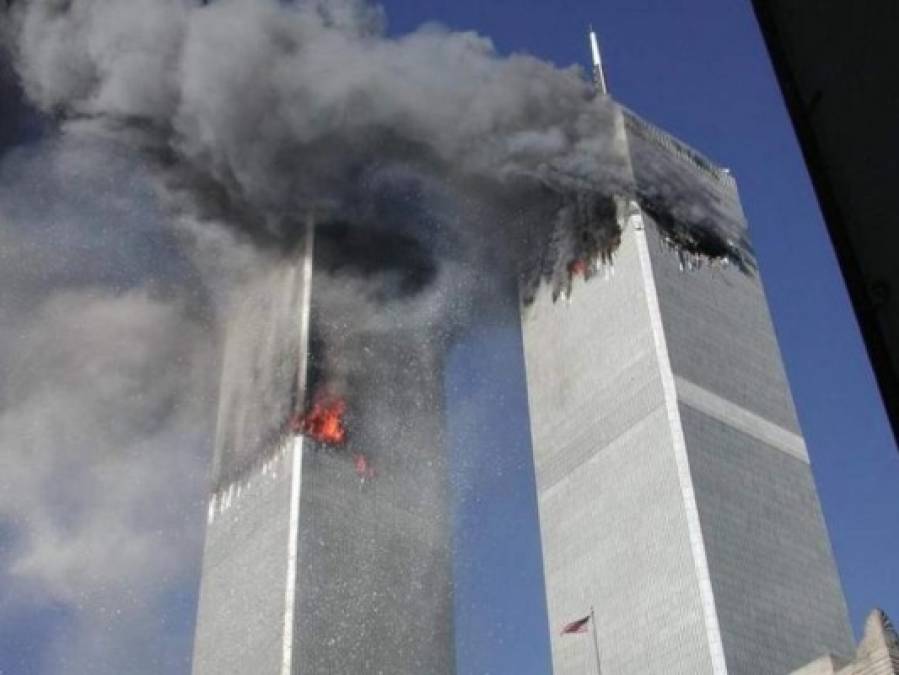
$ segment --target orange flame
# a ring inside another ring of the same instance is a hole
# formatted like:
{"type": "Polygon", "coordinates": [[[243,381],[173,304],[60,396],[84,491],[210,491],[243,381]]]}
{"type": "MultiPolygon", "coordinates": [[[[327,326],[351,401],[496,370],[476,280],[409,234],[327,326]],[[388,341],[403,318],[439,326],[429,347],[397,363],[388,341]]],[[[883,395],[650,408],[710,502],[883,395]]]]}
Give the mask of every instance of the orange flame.
{"type": "Polygon", "coordinates": [[[293,433],[306,435],[319,442],[334,445],[341,445],[346,439],[346,430],[343,419],[346,409],[346,403],[342,398],[329,397],[319,399],[313,404],[312,408],[303,415],[297,414],[291,419],[290,428],[293,433]]]}

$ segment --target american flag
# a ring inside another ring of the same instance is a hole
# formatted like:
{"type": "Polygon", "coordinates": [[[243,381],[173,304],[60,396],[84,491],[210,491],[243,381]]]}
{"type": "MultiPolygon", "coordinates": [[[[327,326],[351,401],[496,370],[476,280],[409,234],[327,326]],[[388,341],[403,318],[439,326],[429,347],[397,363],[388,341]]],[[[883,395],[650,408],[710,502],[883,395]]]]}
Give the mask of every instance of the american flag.
{"type": "Polygon", "coordinates": [[[589,615],[566,625],[561,631],[561,635],[570,634],[583,633],[587,632],[587,625],[589,622],[591,617],[589,615]]]}

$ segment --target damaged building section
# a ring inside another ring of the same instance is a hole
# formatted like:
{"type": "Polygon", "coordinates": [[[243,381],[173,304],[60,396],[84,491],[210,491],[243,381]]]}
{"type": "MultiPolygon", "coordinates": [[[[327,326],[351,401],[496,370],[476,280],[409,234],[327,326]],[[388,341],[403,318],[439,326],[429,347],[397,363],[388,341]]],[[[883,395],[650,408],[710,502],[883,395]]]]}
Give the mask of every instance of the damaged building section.
{"type": "Polygon", "coordinates": [[[613,196],[581,191],[572,196],[560,208],[539,264],[540,274],[529,282],[528,293],[532,295],[541,282],[552,284],[554,299],[569,297],[573,278],[580,277],[588,280],[597,273],[610,272],[614,263],[613,256],[620,244],[622,229],[619,213],[621,200],[613,196]]]}
{"type": "Polygon", "coordinates": [[[259,288],[233,316],[225,353],[229,371],[222,383],[222,405],[215,478],[221,486],[211,501],[195,652],[195,673],[220,673],[260,653],[266,663],[255,663],[264,672],[277,672],[276,661],[301,654],[303,672],[453,672],[451,525],[442,374],[447,328],[416,311],[436,272],[430,251],[411,237],[376,225],[334,219],[316,224],[314,253],[307,262],[303,248],[277,272],[264,272],[250,288],[259,288]],[[251,615],[255,619],[240,640],[223,639],[229,629],[218,616],[251,615]],[[272,652],[268,642],[273,634],[284,634],[285,654],[272,652]],[[399,316],[418,318],[412,325],[398,327],[399,316]]]}
{"type": "Polygon", "coordinates": [[[686,271],[708,265],[733,265],[743,273],[755,275],[757,270],[754,252],[747,236],[747,226],[740,202],[735,180],[728,170],[717,166],[709,159],[625,108],[621,108],[633,176],[633,199],[645,217],[658,231],[660,240],[679,258],[680,267],[686,271]]]}
{"type": "Polygon", "coordinates": [[[302,245],[291,255],[267,259],[265,268],[246,280],[225,316],[222,376],[219,387],[219,409],[212,469],[212,494],[219,494],[242,482],[283,449],[288,440],[284,421],[290,419],[297,408],[298,373],[302,370],[305,355],[301,347],[304,286],[302,261],[303,249],[302,245]]]}
{"type": "Polygon", "coordinates": [[[613,274],[615,254],[621,243],[622,233],[637,212],[643,216],[637,221],[650,223],[658,231],[659,241],[677,257],[682,271],[690,271],[706,266],[734,266],[745,274],[756,274],[755,257],[745,233],[746,227],[732,176],[699,153],[617,104],[604,102],[605,106],[613,107],[616,120],[608,126],[620,141],[605,147],[604,163],[618,167],[606,186],[585,187],[555,195],[559,204],[552,225],[534,238],[537,256],[523,256],[520,290],[523,306],[530,306],[542,284],[551,287],[553,301],[569,298],[575,279],[589,280],[599,273],[607,279],[613,274]],[[627,162],[620,160],[622,151],[627,162]]]}

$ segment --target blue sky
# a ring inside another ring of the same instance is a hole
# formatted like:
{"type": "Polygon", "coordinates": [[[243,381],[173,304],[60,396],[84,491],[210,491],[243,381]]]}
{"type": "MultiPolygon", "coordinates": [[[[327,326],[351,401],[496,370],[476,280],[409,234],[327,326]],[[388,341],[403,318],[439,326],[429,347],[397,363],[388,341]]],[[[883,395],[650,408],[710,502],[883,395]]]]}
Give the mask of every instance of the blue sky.
{"type": "MultiPolygon", "coordinates": [[[[617,100],[734,171],[750,225],[774,321],[807,443],[854,629],[858,632],[868,612],[876,605],[899,617],[896,524],[899,520],[899,458],[802,158],[749,3],[732,0],[647,0],[526,2],[454,0],[391,0],[384,3],[393,32],[402,33],[430,19],[491,36],[500,53],[527,52],[562,66],[589,61],[585,29],[592,22],[600,37],[610,90],[617,100]]],[[[498,428],[485,444],[505,445],[510,454],[481,460],[474,471],[490,487],[460,506],[460,525],[468,529],[459,542],[464,557],[480,557],[480,564],[460,569],[460,658],[461,672],[547,672],[539,570],[531,557],[540,540],[529,528],[533,500],[528,497],[532,470],[526,457],[528,440],[498,428]]],[[[518,348],[514,338],[493,332],[457,352],[457,360],[482,371],[481,382],[489,390],[491,378],[500,378],[512,361],[503,352],[518,348]]],[[[500,416],[521,414],[523,399],[494,389],[489,394],[500,416]]],[[[450,391],[470,375],[457,374],[450,391]]]]}

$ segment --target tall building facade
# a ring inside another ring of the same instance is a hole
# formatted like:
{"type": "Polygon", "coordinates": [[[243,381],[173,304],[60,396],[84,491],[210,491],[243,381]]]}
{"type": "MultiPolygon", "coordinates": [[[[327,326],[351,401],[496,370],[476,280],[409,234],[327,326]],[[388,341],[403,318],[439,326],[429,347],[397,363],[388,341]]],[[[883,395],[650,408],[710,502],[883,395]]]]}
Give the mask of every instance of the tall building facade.
{"type": "MultiPolygon", "coordinates": [[[[551,287],[539,289],[522,322],[554,675],[601,671],[615,675],[686,674],[783,675],[825,653],[846,656],[853,650],[846,609],[809,464],[760,279],[754,272],[720,264],[687,271],[691,257],[672,249],[650,210],[620,199],[617,216],[624,230],[610,280],[574,278],[567,302],[554,299],[551,287]],[[596,644],[587,636],[560,634],[561,627],[588,614],[593,607],[596,644]]],[[[662,180],[717,206],[716,226],[735,242],[748,236],[736,188],[730,174],[623,108],[616,107],[615,142],[638,195],[653,191],[662,180]]]]}
{"type": "Polygon", "coordinates": [[[219,419],[193,657],[193,675],[274,675],[371,673],[447,675],[454,672],[450,507],[444,438],[442,368],[432,350],[418,348],[433,341],[426,327],[399,340],[366,333],[351,323],[340,327],[364,341],[366,383],[377,390],[377,400],[353,410],[353,398],[347,400],[346,442],[334,449],[284,427],[294,412],[311,406],[315,389],[317,346],[331,321],[347,322],[347,316],[334,317],[317,289],[326,288],[324,251],[328,244],[320,234],[313,252],[312,226],[308,226],[305,246],[248,287],[229,317],[220,396],[219,419]],[[411,392],[417,404],[415,414],[401,414],[411,392]]]}

